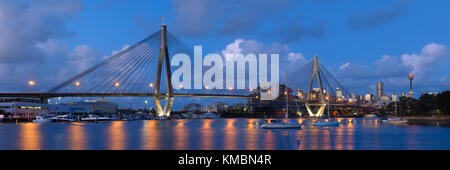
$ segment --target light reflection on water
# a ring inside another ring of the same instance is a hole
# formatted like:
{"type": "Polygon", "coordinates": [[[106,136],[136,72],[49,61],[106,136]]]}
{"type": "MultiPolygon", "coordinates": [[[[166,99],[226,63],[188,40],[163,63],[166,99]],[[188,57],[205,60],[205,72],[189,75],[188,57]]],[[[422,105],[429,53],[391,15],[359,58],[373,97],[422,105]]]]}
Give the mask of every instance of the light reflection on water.
{"type": "Polygon", "coordinates": [[[46,124],[24,123],[15,124],[9,123],[3,123],[0,127],[0,149],[22,149],[27,150],[50,149],[71,149],[75,150],[92,149],[108,149],[112,150],[133,149],[144,149],[148,150],[163,149],[195,149],[208,150],[219,149],[258,150],[262,149],[269,150],[298,150],[323,149],[328,150],[379,149],[450,149],[450,128],[441,126],[437,127],[429,126],[397,126],[384,124],[378,119],[340,118],[336,120],[342,124],[338,127],[312,127],[312,121],[304,119],[296,119],[298,123],[303,123],[303,129],[259,129],[262,119],[218,119],[196,120],[171,120],[159,121],[155,120],[135,121],[118,121],[99,123],[50,123],[46,124]],[[60,138],[66,140],[58,140],[60,138]]]}
{"type": "Polygon", "coordinates": [[[68,127],[68,135],[70,139],[67,140],[69,147],[68,149],[73,150],[82,150],[87,149],[86,146],[86,142],[87,140],[85,131],[83,125],[83,123],[75,122],[71,124],[73,125],[68,127]]]}
{"type": "Polygon", "coordinates": [[[108,132],[107,133],[109,137],[108,144],[108,149],[113,150],[121,150],[125,149],[126,143],[127,142],[126,137],[127,139],[126,135],[127,135],[124,129],[124,124],[127,122],[121,121],[112,121],[108,128],[108,132]]]}
{"type": "MultiPolygon", "coordinates": [[[[25,124],[20,124],[20,143],[19,141],[20,149],[23,150],[37,150],[41,149],[41,138],[40,129],[39,131],[40,126],[38,124],[30,123],[23,123],[25,124]]],[[[2,140],[9,140],[11,139],[5,138],[0,138],[2,140]]]]}

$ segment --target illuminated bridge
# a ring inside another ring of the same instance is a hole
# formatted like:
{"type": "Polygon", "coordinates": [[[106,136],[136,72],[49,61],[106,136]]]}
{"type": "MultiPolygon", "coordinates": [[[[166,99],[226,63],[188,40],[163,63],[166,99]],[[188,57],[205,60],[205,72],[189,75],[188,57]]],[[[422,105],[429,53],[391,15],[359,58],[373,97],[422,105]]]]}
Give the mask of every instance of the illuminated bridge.
{"type": "MultiPolygon", "coordinates": [[[[167,25],[162,25],[160,31],[156,32],[139,42],[97,64],[85,71],[47,91],[42,93],[0,93],[0,97],[15,97],[38,98],[45,104],[49,98],[60,97],[126,97],[134,96],[141,97],[153,97],[153,99],[156,111],[159,116],[169,116],[175,97],[204,97],[227,98],[246,98],[253,97],[256,95],[251,95],[251,89],[235,89],[229,88],[219,89],[204,87],[200,89],[177,87],[172,87],[172,75],[173,71],[180,67],[180,63],[174,63],[169,54],[177,54],[182,53],[187,54],[191,61],[194,61],[194,56],[192,48],[183,43],[171,34],[167,32],[167,25]],[[161,103],[162,100],[166,101],[164,107],[161,103]]],[[[307,103],[307,107],[316,104],[323,106],[325,102],[325,96],[328,92],[324,93],[323,80],[328,88],[335,89],[336,87],[328,82],[337,82],[318,62],[316,55],[314,60],[299,69],[304,73],[311,74],[311,78],[307,79],[300,77],[295,77],[286,84],[292,88],[297,88],[300,83],[310,82],[306,99],[298,98],[299,101],[307,103]],[[312,91],[312,81],[316,75],[320,91],[315,95],[312,91]],[[334,80],[329,81],[325,78],[333,78],[334,80]],[[317,95],[317,98],[312,96],[317,95]]],[[[208,70],[214,66],[203,66],[201,69],[202,75],[213,77],[208,70]]],[[[191,81],[191,87],[194,87],[195,81],[191,81]]],[[[191,70],[198,69],[194,68],[194,64],[191,64],[191,70]]],[[[227,87],[224,81],[218,83],[223,83],[223,87],[227,87]]]]}

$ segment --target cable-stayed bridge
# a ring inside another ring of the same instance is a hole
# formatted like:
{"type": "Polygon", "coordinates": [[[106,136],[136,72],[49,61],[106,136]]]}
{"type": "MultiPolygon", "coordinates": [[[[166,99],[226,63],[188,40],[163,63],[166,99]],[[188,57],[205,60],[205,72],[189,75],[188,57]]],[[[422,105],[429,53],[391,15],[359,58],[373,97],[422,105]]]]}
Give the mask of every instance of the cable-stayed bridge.
{"type": "MultiPolygon", "coordinates": [[[[167,31],[167,25],[162,25],[161,30],[154,33],[141,41],[95,65],[87,70],[60,84],[46,92],[39,93],[35,92],[27,93],[0,93],[0,97],[15,97],[40,98],[43,103],[46,103],[48,98],[62,97],[153,97],[153,99],[156,111],[159,116],[169,116],[175,97],[204,97],[227,98],[245,98],[256,97],[252,93],[252,89],[238,89],[228,88],[225,81],[217,82],[226,88],[210,88],[204,85],[200,88],[187,88],[182,86],[176,87],[172,87],[172,77],[173,71],[180,67],[179,63],[172,64],[172,55],[182,53],[194,61],[194,53],[192,49],[167,31]],[[160,102],[166,101],[164,107],[160,102]]],[[[295,89],[307,89],[301,86],[308,84],[308,91],[305,98],[298,96],[296,100],[307,103],[308,111],[313,111],[308,107],[319,104],[322,108],[325,103],[327,96],[331,97],[331,93],[337,87],[344,89],[339,83],[318,61],[316,55],[313,60],[296,71],[287,83],[288,87],[295,89]],[[319,91],[312,89],[315,77],[318,81],[319,91]],[[310,74],[308,78],[302,77],[305,73],[310,74]]],[[[207,71],[214,66],[202,66],[200,70],[203,76],[215,77],[218,76],[207,71]]],[[[190,65],[191,70],[200,69],[195,64],[181,63],[190,65]]],[[[192,81],[187,85],[191,87],[197,86],[196,81],[192,81]]],[[[318,116],[323,113],[323,109],[315,114],[311,116],[318,116]]]]}

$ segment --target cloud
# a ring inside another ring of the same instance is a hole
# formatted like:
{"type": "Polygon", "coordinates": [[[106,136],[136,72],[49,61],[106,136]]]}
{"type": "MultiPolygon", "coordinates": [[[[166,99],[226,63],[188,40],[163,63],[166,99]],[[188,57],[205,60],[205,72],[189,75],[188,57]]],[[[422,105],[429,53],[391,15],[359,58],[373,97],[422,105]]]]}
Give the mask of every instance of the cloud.
{"type": "Polygon", "coordinates": [[[415,90],[434,90],[438,89],[443,90],[449,90],[447,76],[440,78],[435,77],[436,70],[440,65],[445,64],[441,61],[446,61],[449,57],[447,47],[443,45],[435,43],[431,43],[423,46],[421,53],[404,54],[399,57],[388,55],[384,55],[378,60],[373,63],[373,65],[367,66],[357,64],[349,62],[342,64],[337,72],[337,77],[345,87],[364,89],[373,85],[377,81],[384,81],[387,88],[394,89],[404,89],[409,86],[409,81],[407,79],[409,73],[414,73],[415,77],[414,81],[414,85],[417,89],[415,90]]]}
{"type": "Polygon", "coordinates": [[[180,1],[172,1],[174,8],[176,28],[179,28],[178,32],[184,35],[191,36],[214,35],[230,35],[234,36],[247,35],[256,35],[271,38],[277,41],[294,42],[299,41],[305,37],[320,38],[323,36],[326,28],[324,23],[318,23],[311,25],[304,25],[300,17],[293,19],[287,18],[288,22],[281,21],[287,11],[296,9],[295,0],[257,0],[259,1],[250,0],[238,1],[196,0],[182,0],[180,1]]]}
{"type": "Polygon", "coordinates": [[[396,3],[394,7],[380,8],[375,9],[372,13],[368,14],[365,14],[357,13],[347,18],[347,23],[350,28],[354,30],[359,30],[370,29],[386,23],[391,22],[399,18],[405,14],[406,12],[406,2],[407,1],[401,0],[396,3]]]}
{"type": "Polygon", "coordinates": [[[130,47],[130,45],[126,44],[119,50],[113,49],[112,53],[111,51],[111,56],[116,54],[130,47]]]}
{"type": "Polygon", "coordinates": [[[79,11],[84,10],[81,2],[76,0],[62,1],[55,0],[37,1],[13,0],[5,0],[0,2],[0,9],[1,13],[0,18],[0,37],[2,37],[0,41],[0,62],[5,63],[30,62],[35,62],[43,59],[42,53],[36,48],[36,43],[43,43],[51,39],[64,38],[73,35],[65,26],[65,21],[73,18],[79,11]]]}
{"type": "Polygon", "coordinates": [[[306,60],[302,53],[300,53],[290,52],[288,55],[288,60],[295,63],[296,62],[300,61],[302,62],[306,62],[306,60]]]}
{"type": "Polygon", "coordinates": [[[67,68],[65,62],[71,50],[68,46],[59,42],[59,40],[72,37],[75,34],[66,28],[67,21],[75,19],[78,13],[84,10],[82,1],[72,0],[63,1],[55,0],[32,1],[24,0],[1,0],[0,4],[0,89],[3,91],[22,91],[28,89],[26,81],[32,79],[37,82],[35,90],[40,89],[48,88],[48,85],[54,85],[55,81],[54,75],[58,74],[61,69],[67,68]]]}
{"type": "Polygon", "coordinates": [[[276,38],[279,37],[279,41],[280,40],[287,43],[293,42],[297,42],[303,39],[308,37],[317,38],[317,39],[321,38],[325,35],[326,29],[326,25],[322,22],[316,23],[310,26],[307,26],[302,23],[302,19],[298,18],[291,21],[287,24],[278,28],[278,29],[273,32],[267,34],[266,36],[271,36],[269,35],[275,36],[272,38],[276,38]]]}
{"type": "Polygon", "coordinates": [[[76,73],[79,73],[85,70],[86,70],[93,65],[98,62],[99,56],[101,56],[100,52],[99,52],[92,48],[87,45],[79,45],[75,47],[75,49],[69,55],[67,62],[76,73]]]}
{"type": "Polygon", "coordinates": [[[422,48],[422,52],[419,54],[404,54],[401,56],[402,64],[410,66],[414,67],[413,68],[412,72],[414,73],[429,72],[429,70],[433,68],[432,65],[434,63],[440,59],[445,58],[443,57],[448,57],[448,48],[443,45],[435,43],[431,43],[422,48]]]}
{"type": "Polygon", "coordinates": [[[264,20],[269,17],[281,12],[293,6],[294,0],[280,0],[276,1],[270,0],[258,0],[260,1],[246,0],[237,2],[235,1],[200,0],[174,0],[172,3],[174,7],[174,11],[176,18],[177,27],[182,28],[178,31],[188,35],[202,35],[211,33],[211,30],[217,30],[219,31],[214,33],[231,34],[247,32],[255,30],[257,27],[260,21],[264,20]]]}
{"type": "MultiPolygon", "coordinates": [[[[225,56],[227,54],[231,54],[240,53],[244,55],[251,53],[258,55],[261,54],[266,54],[269,56],[272,54],[279,54],[280,71],[287,70],[294,70],[299,66],[303,66],[307,62],[305,58],[302,53],[292,50],[288,45],[277,42],[270,44],[265,44],[259,41],[255,40],[249,40],[238,38],[233,42],[227,45],[226,48],[222,52],[222,56],[225,56]]],[[[281,74],[282,78],[285,75],[281,74]]]]}

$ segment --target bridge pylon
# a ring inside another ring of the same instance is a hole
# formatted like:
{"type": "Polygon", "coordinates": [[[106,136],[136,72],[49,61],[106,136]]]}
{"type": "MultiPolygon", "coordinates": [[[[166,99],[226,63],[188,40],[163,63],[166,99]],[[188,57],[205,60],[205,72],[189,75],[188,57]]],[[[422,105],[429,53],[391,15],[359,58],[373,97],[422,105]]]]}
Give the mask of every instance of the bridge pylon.
{"type": "Polygon", "coordinates": [[[314,55],[313,59],[311,76],[310,79],[307,94],[307,102],[305,102],[305,105],[310,117],[318,117],[322,116],[326,106],[327,105],[324,100],[324,93],[322,83],[321,75],[320,75],[318,59],[317,55],[314,55]],[[312,91],[312,88],[313,82],[316,77],[318,82],[319,88],[319,92],[317,97],[312,91]],[[311,106],[319,107],[316,113],[313,113],[311,106]],[[319,102],[314,102],[317,101],[319,102]]]}
{"type": "Polygon", "coordinates": [[[171,73],[169,55],[168,51],[167,38],[167,27],[165,24],[161,25],[160,38],[160,45],[159,54],[156,73],[156,79],[154,91],[155,94],[160,94],[161,76],[163,62],[164,62],[167,85],[167,95],[165,96],[154,96],[153,98],[157,115],[160,116],[167,116],[167,118],[170,114],[174,99],[174,94],[172,85],[171,80],[171,73]],[[161,104],[161,100],[167,100],[163,109],[161,104]]]}

